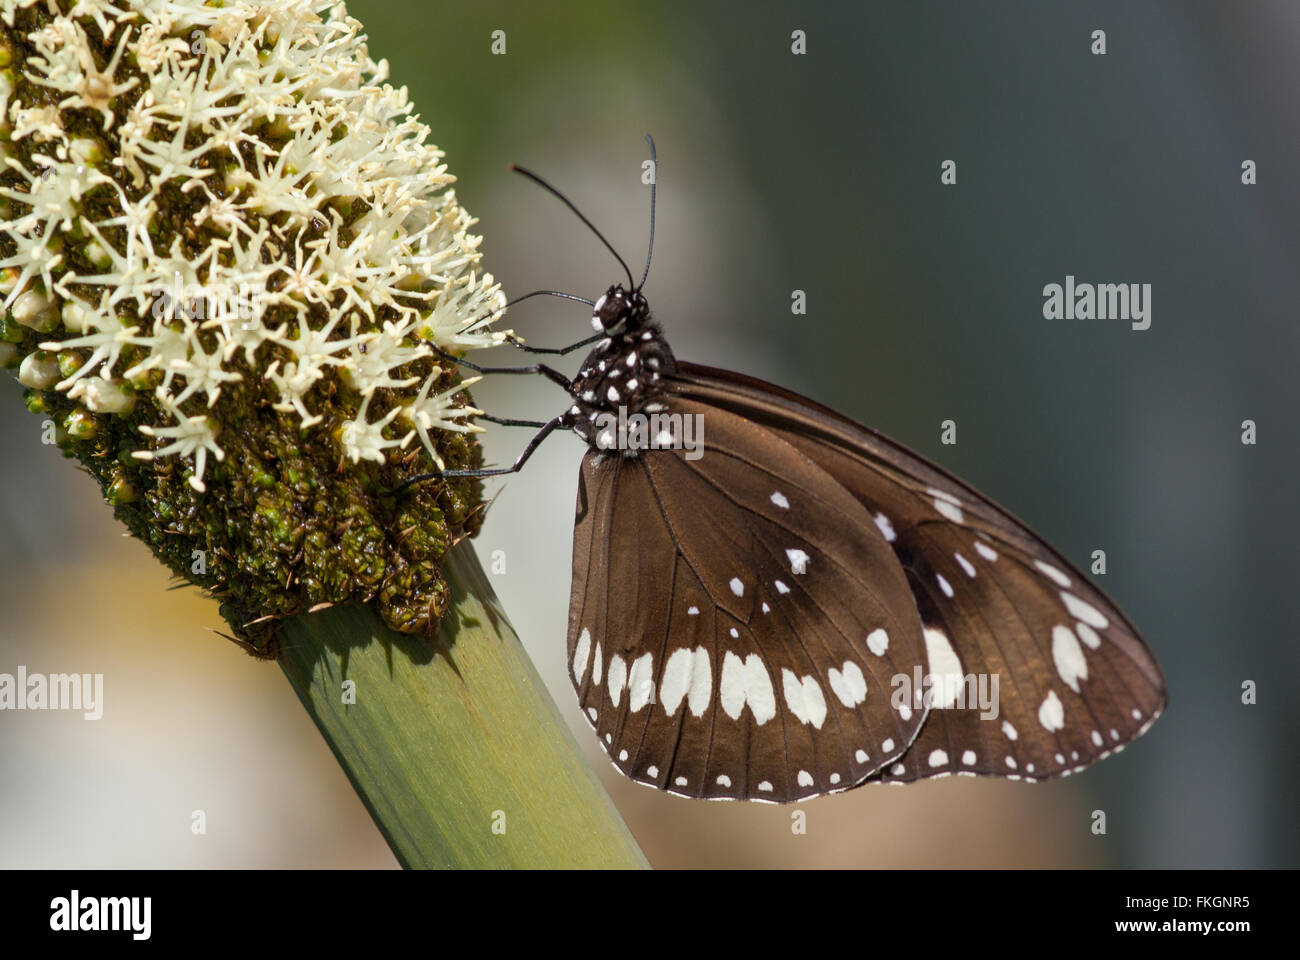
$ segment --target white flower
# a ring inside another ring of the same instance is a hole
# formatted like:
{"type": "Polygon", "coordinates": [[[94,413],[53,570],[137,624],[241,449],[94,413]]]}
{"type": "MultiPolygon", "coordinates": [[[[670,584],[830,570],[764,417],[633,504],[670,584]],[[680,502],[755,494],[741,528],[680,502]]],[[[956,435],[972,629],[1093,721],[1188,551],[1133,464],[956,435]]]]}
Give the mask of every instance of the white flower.
{"type": "Polygon", "coordinates": [[[371,460],[382,463],[385,459],[384,450],[391,448],[404,448],[415,434],[414,429],[400,439],[392,440],[384,438],[382,431],[401,412],[401,408],[396,407],[378,421],[372,423],[367,421],[367,411],[370,400],[369,394],[363,401],[355,419],[345,424],[341,432],[341,439],[345,455],[355,463],[363,459],[371,460]]]}
{"type": "Polygon", "coordinates": [[[176,426],[163,428],[152,428],[146,425],[140,427],[141,431],[150,436],[158,437],[173,442],[154,451],[137,451],[132,455],[139,459],[148,460],[173,454],[184,457],[194,456],[194,473],[187,479],[190,486],[199,493],[204,492],[206,488],[202,481],[208,453],[212,453],[219,462],[225,458],[224,451],[217,445],[214,423],[209,417],[201,415],[183,418],[176,426]]]}
{"type": "MultiPolygon", "coordinates": [[[[430,397],[432,345],[457,352],[499,344],[506,335],[491,330],[505,299],[491,275],[482,272],[474,219],[458,204],[443,158],[414,114],[405,90],[389,85],[387,64],[370,59],[361,26],[334,0],[71,0],[65,3],[0,0],[0,19],[27,50],[19,73],[0,74],[0,121],[8,124],[9,140],[0,142],[0,254],[5,310],[40,334],[43,351],[76,351],[80,366],[56,386],[97,413],[135,411],[152,443],[146,457],[193,458],[195,490],[201,489],[206,456],[225,456],[217,438],[230,394],[295,415],[304,430],[332,420],[329,440],[350,461],[377,460],[406,441],[384,441],[381,430],[401,414],[439,467],[435,430],[467,431],[474,409],[449,402],[461,386],[430,397]],[[239,309],[192,315],[185,304],[221,304],[232,297],[239,309]],[[385,415],[367,423],[371,403],[385,415]]],[[[28,363],[30,378],[48,380],[50,360],[28,363]]]]}
{"type": "Polygon", "coordinates": [[[28,79],[53,90],[70,94],[59,101],[60,109],[83,107],[101,112],[105,132],[111,127],[113,115],[109,105],[113,98],[131,90],[140,82],[138,76],[119,82],[115,78],[130,32],[124,31],[110,60],[102,69],[98,67],[84,31],[74,19],[59,16],[50,28],[39,33],[35,44],[46,56],[33,58],[29,61],[38,73],[24,72],[28,79]]]}
{"type": "Polygon", "coordinates": [[[401,410],[404,419],[413,424],[425,448],[440,470],[445,466],[430,437],[429,430],[436,428],[456,432],[482,432],[482,428],[476,425],[455,422],[461,418],[482,414],[481,410],[467,406],[456,406],[450,399],[466,387],[478,381],[481,377],[467,379],[449,390],[430,396],[430,389],[439,377],[436,371],[424,383],[416,399],[401,410]]]}

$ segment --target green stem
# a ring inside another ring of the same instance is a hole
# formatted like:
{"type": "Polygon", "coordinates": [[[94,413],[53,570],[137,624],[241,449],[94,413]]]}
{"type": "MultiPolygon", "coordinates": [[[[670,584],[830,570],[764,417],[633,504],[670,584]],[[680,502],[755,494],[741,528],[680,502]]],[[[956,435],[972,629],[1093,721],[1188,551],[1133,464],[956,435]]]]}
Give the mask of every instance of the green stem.
{"type": "Polygon", "coordinates": [[[400,635],[384,627],[368,606],[335,607],[286,622],[280,664],[402,865],[406,867],[646,867],[646,860],[578,747],[503,612],[470,544],[464,541],[449,554],[444,565],[453,600],[436,640],[400,635]],[[349,703],[345,681],[354,683],[355,702],[349,703]]]}

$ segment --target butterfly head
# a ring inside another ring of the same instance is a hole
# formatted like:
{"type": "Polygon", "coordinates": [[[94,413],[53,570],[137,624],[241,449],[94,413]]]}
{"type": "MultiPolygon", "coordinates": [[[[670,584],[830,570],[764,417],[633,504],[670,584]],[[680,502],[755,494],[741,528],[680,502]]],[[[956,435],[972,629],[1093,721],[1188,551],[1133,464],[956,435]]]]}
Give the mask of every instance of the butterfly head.
{"type": "Polygon", "coordinates": [[[595,303],[593,313],[592,326],[595,331],[611,335],[633,331],[645,325],[650,317],[648,302],[639,289],[627,290],[620,284],[612,285],[595,303]]]}

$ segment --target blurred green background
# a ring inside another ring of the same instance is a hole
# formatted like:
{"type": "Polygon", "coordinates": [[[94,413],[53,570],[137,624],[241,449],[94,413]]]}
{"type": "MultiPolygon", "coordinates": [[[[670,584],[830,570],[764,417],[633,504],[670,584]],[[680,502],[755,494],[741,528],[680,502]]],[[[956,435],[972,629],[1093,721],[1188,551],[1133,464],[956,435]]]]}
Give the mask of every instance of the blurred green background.
{"type": "MultiPolygon", "coordinates": [[[[659,866],[1296,866],[1298,602],[1296,323],[1300,147],[1295,119],[1300,8],[1293,3],[859,3],[641,4],[496,2],[413,4],[368,0],[348,4],[446,152],[464,204],[481,219],[486,265],[513,295],[548,286],[594,297],[620,276],[616,263],[554,199],[505,169],[515,160],[559,184],[635,267],[644,258],[648,194],[639,179],[648,131],[660,148],[658,233],[648,295],[679,356],[772,379],[881,429],[954,470],[1035,527],[1081,567],[1094,549],[1106,549],[1109,571],[1099,582],[1142,629],[1165,669],[1172,705],[1146,738],[1083,775],[1048,784],[947,780],[900,789],[866,788],[806,805],[808,834],[792,836],[790,808],[694,803],[635,786],[614,773],[579,714],[564,664],[573,503],[581,444],[572,436],[549,440],[522,475],[503,484],[477,545],[486,565],[499,550],[507,568],[493,580],[522,638],[651,861],[659,866]],[[1044,320],[1042,288],[1070,274],[1082,281],[1152,283],[1153,325],[1142,333],[1117,320],[1044,320]],[[1242,446],[1240,423],[1258,421],[1259,445],[1242,446]],[[807,291],[808,315],[791,316],[791,290],[807,291]],[[1109,834],[1091,835],[1089,813],[1106,810],[1109,834]],[[942,420],[958,422],[958,445],[939,443],[942,420]],[[1243,681],[1259,683],[1259,705],[1241,705],[1243,681]],[[940,185],[942,161],[957,161],[957,185],[940,185]],[[793,29],[807,31],[807,55],[790,54],[793,29]],[[1106,30],[1107,55],[1090,54],[1094,29],[1106,30]],[[1245,159],[1257,162],[1259,184],[1240,183],[1245,159]],[[506,31],[506,55],[491,54],[493,30],[506,31]]],[[[190,591],[166,592],[166,573],[114,525],[90,480],[37,441],[38,425],[6,377],[0,431],[3,465],[0,671],[104,671],[106,717],[94,724],[66,714],[0,714],[0,866],[386,866],[392,858],[276,667],[251,661],[203,627],[221,627],[214,605],[190,591]],[[190,834],[191,810],[208,812],[208,834],[190,834]]],[[[549,383],[500,377],[475,391],[480,405],[502,416],[545,416],[563,409],[565,397],[549,383]]],[[[537,345],[563,345],[587,335],[584,308],[533,299],[506,321],[537,345]]],[[[498,429],[485,437],[489,458],[509,463],[528,433],[498,429]]]]}

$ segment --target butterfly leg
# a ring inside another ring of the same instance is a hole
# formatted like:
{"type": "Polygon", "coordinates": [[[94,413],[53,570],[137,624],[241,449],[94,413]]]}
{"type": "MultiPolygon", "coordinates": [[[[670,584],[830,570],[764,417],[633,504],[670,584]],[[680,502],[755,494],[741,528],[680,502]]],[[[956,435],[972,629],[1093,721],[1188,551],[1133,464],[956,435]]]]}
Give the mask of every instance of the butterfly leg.
{"type": "Polygon", "coordinates": [[[539,431],[529,442],[511,467],[501,468],[451,470],[421,474],[411,478],[389,491],[389,495],[395,494],[414,484],[432,479],[449,478],[485,478],[516,473],[522,468],[532,454],[555,429],[568,426],[566,415],[562,414],[544,423],[539,431]]]}
{"type": "Polygon", "coordinates": [[[540,428],[546,426],[547,421],[540,421],[517,419],[501,418],[486,414],[481,414],[474,419],[484,420],[504,426],[526,426],[536,428],[540,428]]]}
{"type": "Polygon", "coordinates": [[[604,338],[605,334],[601,333],[587,338],[563,348],[541,348],[529,346],[512,335],[507,335],[506,342],[525,352],[533,354],[545,354],[566,355],[575,350],[604,338]]]}
{"type": "Polygon", "coordinates": [[[441,356],[459,365],[484,374],[510,374],[523,375],[538,374],[544,376],[561,386],[567,391],[571,391],[571,382],[565,375],[543,364],[515,367],[484,367],[449,353],[436,346],[428,344],[434,351],[441,356]]]}

